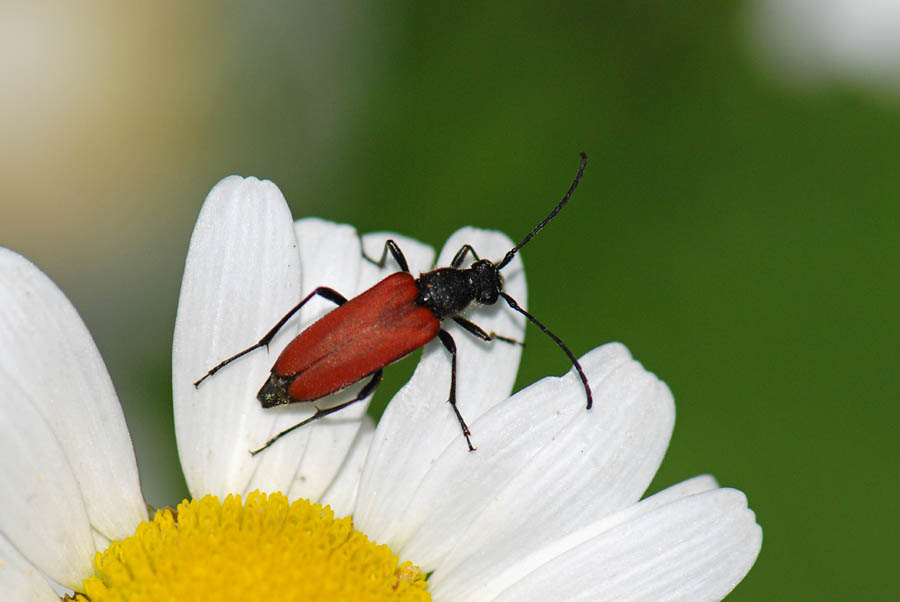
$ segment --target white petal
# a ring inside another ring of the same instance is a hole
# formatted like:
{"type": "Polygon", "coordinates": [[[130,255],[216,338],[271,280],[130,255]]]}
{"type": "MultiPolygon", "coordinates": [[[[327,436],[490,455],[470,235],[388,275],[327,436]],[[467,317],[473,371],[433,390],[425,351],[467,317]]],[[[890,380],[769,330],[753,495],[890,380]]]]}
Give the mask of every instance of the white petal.
{"type": "MultiPolygon", "coordinates": [[[[302,454],[303,438],[288,438],[254,459],[247,451],[263,444],[273,431],[278,414],[263,409],[255,398],[279,351],[297,332],[296,323],[288,323],[271,343],[269,350],[258,349],[223,369],[195,388],[192,383],[218,362],[254,344],[278,322],[300,299],[299,259],[291,214],[279,189],[271,182],[233,176],[220,181],[207,196],[192,236],[186,264],[176,322],[173,351],[173,392],[176,433],[182,467],[192,495],[244,493],[261,460],[276,465],[290,464],[291,457],[302,454]]],[[[275,489],[285,491],[293,474],[284,470],[275,489]]]]}
{"type": "Polygon", "coordinates": [[[29,393],[19,387],[3,369],[0,373],[0,389],[4,392],[0,406],[0,487],[3,496],[0,502],[0,532],[34,564],[56,581],[68,587],[77,587],[91,573],[91,561],[95,552],[88,516],[76,479],[63,449],[49,425],[34,407],[39,400],[29,398],[29,393]]]}
{"type": "MultiPolygon", "coordinates": [[[[553,599],[572,601],[586,600],[649,601],[711,601],[723,599],[744,577],[755,561],[761,546],[762,532],[742,492],[731,489],[717,489],[684,497],[655,507],[613,527],[581,545],[569,550],[527,575],[493,600],[523,602],[553,599]]],[[[651,498],[640,504],[654,505],[651,498]]]]}
{"type": "Polygon", "coordinates": [[[4,537],[0,536],[0,589],[3,593],[4,598],[10,600],[19,600],[31,602],[59,602],[60,599],[48,582],[42,577],[35,567],[24,558],[19,553],[4,537]]]}
{"type": "Polygon", "coordinates": [[[348,516],[352,514],[356,501],[360,477],[375,430],[374,420],[365,415],[361,421],[362,425],[337,475],[321,498],[320,503],[331,506],[337,516],[348,516]]]}
{"type": "MultiPolygon", "coordinates": [[[[14,252],[0,248],[0,342],[0,366],[24,394],[19,401],[33,403],[60,443],[73,472],[93,528],[108,538],[120,539],[131,534],[139,522],[146,519],[146,507],[141,493],[132,445],[121,408],[100,354],[75,309],[60,290],[35,266],[14,252]]],[[[9,391],[0,389],[0,396],[8,397],[9,391]]]]}
{"type": "Polygon", "coordinates": [[[621,344],[607,344],[580,359],[594,393],[594,409],[587,411],[582,383],[573,370],[564,379],[548,378],[526,388],[475,423],[483,434],[480,450],[469,456],[451,448],[439,458],[420,486],[406,511],[404,530],[390,544],[405,558],[413,558],[424,568],[439,567],[430,582],[436,586],[446,577],[470,582],[481,570],[481,563],[472,562],[471,550],[498,557],[491,571],[501,571],[517,557],[503,552],[511,549],[525,555],[589,522],[635,503],[654,476],[670,439],[675,410],[667,387],[632,358],[621,344]]]}
{"type": "MultiPolygon", "coordinates": [[[[392,541],[396,530],[406,523],[405,510],[414,492],[438,456],[449,446],[461,451],[466,451],[466,444],[455,416],[447,403],[450,381],[450,356],[439,341],[433,341],[427,345],[412,380],[395,396],[379,422],[362,478],[354,519],[359,528],[381,543],[392,541]]],[[[472,336],[448,319],[442,326],[453,335],[458,350],[457,389],[458,407],[470,426],[485,412],[508,396],[512,388],[521,352],[521,346],[499,341],[486,343],[472,336]]],[[[444,248],[438,260],[438,265],[448,265],[462,245],[470,243],[482,258],[501,258],[514,244],[502,233],[465,228],[453,235],[444,248]]],[[[500,302],[493,306],[478,308],[467,316],[484,330],[523,341],[525,318],[500,302]]],[[[525,280],[521,262],[517,256],[504,270],[505,290],[524,307],[526,303],[525,280]]],[[[473,440],[476,446],[481,444],[480,431],[473,429],[473,440]]]]}
{"type": "Polygon", "coordinates": [[[576,531],[545,543],[541,547],[529,549],[516,549],[516,554],[505,554],[499,562],[495,561],[486,562],[481,555],[466,560],[454,569],[448,571],[440,570],[443,574],[430,586],[435,599],[485,601],[494,600],[497,595],[543,565],[553,561],[557,557],[624,523],[631,521],[660,507],[685,497],[712,490],[718,487],[715,479],[706,474],[675,485],[619,512],[587,523],[576,531]]]}

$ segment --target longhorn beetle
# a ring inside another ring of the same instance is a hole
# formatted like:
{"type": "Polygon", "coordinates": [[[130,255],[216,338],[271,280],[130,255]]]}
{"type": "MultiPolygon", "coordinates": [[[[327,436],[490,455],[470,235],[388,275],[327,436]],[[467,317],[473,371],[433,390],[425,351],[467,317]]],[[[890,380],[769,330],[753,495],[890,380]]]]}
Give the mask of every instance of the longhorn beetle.
{"type": "Polygon", "coordinates": [[[382,379],[383,368],[438,337],[451,356],[451,380],[448,400],[454,411],[470,451],[475,450],[470,438],[471,433],[456,404],[456,347],[453,337],[441,327],[441,321],[450,318],[471,334],[485,341],[496,339],[516,343],[511,339],[487,332],[460,315],[473,303],[491,306],[501,298],[514,310],[522,314],[553,340],[570,359],[584,386],[589,410],[592,406],[592,396],[586,375],[572,352],[559,338],[503,291],[503,281],[500,271],[568,202],[584,172],[588,156],[581,152],[581,161],[575,177],[563,198],[545,218],[498,262],[480,259],[471,245],[464,244],[455,255],[449,267],[439,268],[413,279],[402,251],[393,240],[387,240],[378,264],[383,265],[389,251],[401,269],[349,301],[332,288],[319,287],[306,296],[292,309],[256,344],[219,363],[194,383],[195,387],[229,363],[258,348],[266,346],[290,318],[314,296],[324,297],[338,306],[303,331],[286,346],[277,359],[267,380],[256,397],[264,408],[299,402],[311,402],[341,390],[367,377],[372,377],[352,400],[324,409],[317,408],[312,416],[272,437],[261,448],[251,451],[254,456],[288,433],[313,421],[338,411],[371,395],[382,379]],[[469,268],[460,268],[469,253],[475,260],[469,268]]]}

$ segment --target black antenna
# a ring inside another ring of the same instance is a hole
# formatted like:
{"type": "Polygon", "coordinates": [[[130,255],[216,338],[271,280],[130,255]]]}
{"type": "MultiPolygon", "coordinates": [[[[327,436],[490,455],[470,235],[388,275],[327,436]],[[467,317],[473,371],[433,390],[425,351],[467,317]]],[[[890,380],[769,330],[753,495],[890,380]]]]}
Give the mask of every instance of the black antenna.
{"type": "MultiPolygon", "coordinates": [[[[500,262],[493,265],[497,272],[510,262],[518,251],[526,244],[557,215],[569,200],[578,185],[586,167],[587,157],[586,153],[580,152],[581,161],[574,179],[563,198],[543,220],[517,245],[508,252],[500,262]]],[[[593,401],[588,380],[580,364],[572,352],[560,339],[535,317],[519,306],[513,298],[501,290],[499,293],[510,307],[523,315],[556,343],[572,362],[583,384],[587,399],[587,409],[591,409],[593,401]]]]}
{"type": "Polygon", "coordinates": [[[553,209],[546,218],[539,223],[522,241],[509,251],[501,261],[495,264],[496,269],[501,269],[510,262],[518,251],[526,244],[541,230],[545,227],[550,220],[556,216],[569,200],[580,181],[586,166],[587,156],[585,152],[580,152],[581,163],[574,179],[567,192],[560,202],[553,209]]]}

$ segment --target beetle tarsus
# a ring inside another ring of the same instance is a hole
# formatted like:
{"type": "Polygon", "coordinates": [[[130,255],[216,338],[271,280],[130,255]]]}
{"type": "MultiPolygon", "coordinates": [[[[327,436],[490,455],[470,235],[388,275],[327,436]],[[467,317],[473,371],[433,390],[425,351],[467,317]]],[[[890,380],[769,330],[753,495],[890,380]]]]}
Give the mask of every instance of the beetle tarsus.
{"type": "Polygon", "coordinates": [[[495,339],[508,343],[520,345],[524,347],[524,342],[500,335],[492,331],[488,333],[472,322],[459,316],[454,316],[453,320],[471,334],[476,337],[481,339],[486,342],[489,342],[495,339]]]}

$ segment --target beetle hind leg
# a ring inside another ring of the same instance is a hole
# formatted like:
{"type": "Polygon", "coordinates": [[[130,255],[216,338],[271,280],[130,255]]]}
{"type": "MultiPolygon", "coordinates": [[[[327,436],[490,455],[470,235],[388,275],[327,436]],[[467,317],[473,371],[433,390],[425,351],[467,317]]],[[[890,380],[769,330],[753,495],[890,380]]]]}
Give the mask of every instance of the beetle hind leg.
{"type": "Polygon", "coordinates": [[[254,456],[266,449],[282,437],[303,426],[347,407],[372,395],[375,390],[382,380],[383,370],[379,369],[359,392],[356,397],[348,401],[329,408],[323,409],[316,408],[316,412],[308,418],[280,432],[268,440],[264,445],[257,449],[249,451],[254,456]]]}

